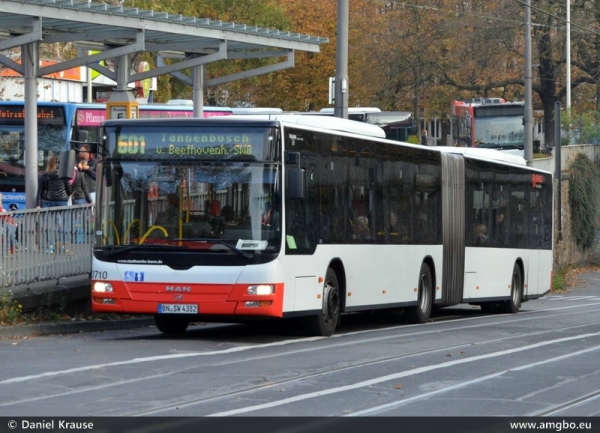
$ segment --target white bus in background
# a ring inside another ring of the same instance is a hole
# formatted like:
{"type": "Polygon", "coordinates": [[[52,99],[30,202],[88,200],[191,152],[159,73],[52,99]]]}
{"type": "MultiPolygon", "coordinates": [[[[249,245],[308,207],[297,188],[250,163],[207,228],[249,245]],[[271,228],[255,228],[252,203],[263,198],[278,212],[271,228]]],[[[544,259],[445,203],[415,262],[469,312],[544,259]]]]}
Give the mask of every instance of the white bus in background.
{"type": "Polygon", "coordinates": [[[266,107],[233,107],[231,109],[233,115],[250,115],[271,114],[282,114],[283,112],[282,108],[266,107]]]}
{"type": "Polygon", "coordinates": [[[207,321],[241,322],[254,319],[280,320],[299,316],[309,334],[327,336],[334,334],[342,314],[372,310],[399,311],[413,323],[426,323],[433,308],[465,303],[478,305],[486,312],[516,313],[524,301],[541,297],[550,290],[552,263],[552,174],[523,165],[523,160],[490,150],[427,147],[383,139],[381,127],[322,116],[280,115],[275,118],[236,116],[200,119],[143,119],[106,121],[101,125],[97,198],[92,269],[92,308],[94,312],[154,315],[159,331],[170,334],[184,333],[190,322],[207,321]]]}
{"type": "MultiPolygon", "coordinates": [[[[411,112],[405,111],[383,111],[375,107],[348,107],[348,119],[376,125],[383,129],[387,138],[396,141],[408,141],[410,136],[417,133],[415,120],[411,112]]],[[[333,108],[324,108],[318,113],[329,116],[333,116],[334,112],[333,108]]]]}
{"type": "MultiPolygon", "coordinates": [[[[348,107],[347,111],[348,111],[349,116],[351,114],[374,113],[378,113],[383,111],[382,110],[376,107],[348,107]]],[[[319,112],[323,114],[333,115],[334,113],[334,108],[328,107],[324,108],[322,108],[319,112]]]]}

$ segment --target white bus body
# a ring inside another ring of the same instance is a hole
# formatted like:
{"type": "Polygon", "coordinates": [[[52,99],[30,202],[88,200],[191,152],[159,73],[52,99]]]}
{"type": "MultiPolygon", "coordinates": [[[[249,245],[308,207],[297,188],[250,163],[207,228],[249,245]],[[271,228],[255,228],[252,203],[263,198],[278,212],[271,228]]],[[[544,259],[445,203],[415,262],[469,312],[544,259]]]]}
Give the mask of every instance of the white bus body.
{"type": "Polygon", "coordinates": [[[309,334],[332,335],[343,313],[376,310],[403,310],[414,323],[426,322],[434,305],[441,307],[465,302],[481,306],[485,311],[515,313],[524,301],[542,296],[549,291],[552,265],[552,175],[523,165],[518,159],[495,151],[425,147],[342,130],[343,123],[352,130],[357,122],[314,116],[275,116],[269,119],[236,116],[222,119],[144,120],[107,121],[103,125],[105,140],[100,147],[101,174],[92,277],[92,307],[97,312],[155,314],[157,326],[164,333],[183,333],[191,320],[240,321],[254,318],[303,316],[309,334]],[[172,199],[176,209],[174,222],[158,222],[172,199]]]}

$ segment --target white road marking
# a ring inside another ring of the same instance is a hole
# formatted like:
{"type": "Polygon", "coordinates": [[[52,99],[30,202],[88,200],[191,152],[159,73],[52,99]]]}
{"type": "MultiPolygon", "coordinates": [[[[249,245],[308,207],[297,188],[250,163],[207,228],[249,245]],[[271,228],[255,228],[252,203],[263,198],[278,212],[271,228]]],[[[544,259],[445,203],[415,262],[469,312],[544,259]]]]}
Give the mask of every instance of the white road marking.
{"type": "MultiPolygon", "coordinates": [[[[376,378],[352,384],[320,391],[300,395],[272,402],[206,415],[215,417],[230,416],[266,409],[313,398],[343,392],[375,385],[384,382],[428,372],[435,370],[447,368],[462,364],[499,357],[524,351],[569,341],[600,336],[600,332],[589,334],[583,334],[575,336],[562,338],[520,347],[448,362],[416,368],[411,370],[383,376],[376,378]]],[[[585,350],[587,351],[600,349],[600,346],[585,350]]],[[[542,361],[531,365],[538,365],[547,361],[542,361]]],[[[523,369],[524,367],[512,369],[515,370],[523,369]]],[[[565,357],[570,356],[571,354],[563,356],[565,357]]]]}
{"type": "MultiPolygon", "coordinates": [[[[131,359],[102,364],[90,365],[63,370],[53,371],[1,380],[0,385],[24,382],[37,379],[87,371],[103,369],[108,367],[129,365],[166,360],[204,356],[212,356],[264,348],[282,346],[321,340],[328,337],[307,337],[299,339],[247,346],[242,346],[218,351],[182,353],[131,359]]],[[[365,330],[333,335],[331,339],[388,331],[400,328],[416,328],[431,327],[440,324],[467,322],[485,319],[489,319],[489,316],[480,316],[455,319],[450,322],[440,322],[423,325],[401,325],[382,328],[365,330]]],[[[535,313],[558,311],[586,307],[599,306],[600,302],[583,305],[572,305],[533,311],[520,312],[521,319],[512,319],[511,322],[519,322],[536,319],[530,316],[535,313]]],[[[441,331],[429,329],[408,335],[436,333],[441,331]]],[[[406,334],[400,336],[396,335],[383,337],[377,340],[383,340],[408,336],[406,334]]],[[[461,328],[450,329],[454,331],[480,325],[474,325],[461,328]]],[[[487,323],[491,325],[505,323],[501,321],[487,323]]],[[[370,337],[369,341],[375,341],[376,339],[370,337]]],[[[363,344],[358,342],[353,344],[363,344]]],[[[501,319],[502,315],[497,317],[501,319]]]]}

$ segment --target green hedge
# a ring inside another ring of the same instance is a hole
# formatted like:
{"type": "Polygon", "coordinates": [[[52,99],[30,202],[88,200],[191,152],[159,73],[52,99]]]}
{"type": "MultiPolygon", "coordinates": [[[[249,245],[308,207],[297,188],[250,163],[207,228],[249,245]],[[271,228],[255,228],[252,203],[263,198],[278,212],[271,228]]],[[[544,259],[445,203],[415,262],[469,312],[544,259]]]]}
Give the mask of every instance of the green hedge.
{"type": "Polygon", "coordinates": [[[572,231],[577,244],[585,249],[589,248],[593,245],[596,234],[596,226],[598,203],[598,196],[600,192],[598,170],[590,159],[585,154],[579,153],[570,168],[569,198],[571,211],[571,217],[572,231]]]}

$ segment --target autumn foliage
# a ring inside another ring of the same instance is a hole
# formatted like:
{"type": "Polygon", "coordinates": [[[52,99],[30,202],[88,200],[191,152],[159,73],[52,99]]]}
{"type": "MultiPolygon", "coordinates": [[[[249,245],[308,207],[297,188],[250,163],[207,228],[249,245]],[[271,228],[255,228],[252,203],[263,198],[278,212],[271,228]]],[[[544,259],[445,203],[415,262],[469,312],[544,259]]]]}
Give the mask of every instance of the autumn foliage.
{"type": "MultiPolygon", "coordinates": [[[[349,106],[377,106],[383,109],[419,111],[427,117],[445,118],[449,111],[451,100],[479,96],[499,97],[509,100],[524,100],[524,3],[511,0],[475,0],[466,2],[455,0],[414,0],[410,2],[375,0],[349,0],[348,68],[349,80],[349,106]]],[[[335,75],[336,65],[338,0],[213,0],[202,2],[183,0],[126,0],[125,5],[248,24],[329,38],[329,43],[321,44],[319,53],[295,52],[295,67],[205,90],[205,103],[244,104],[281,107],[286,110],[319,109],[328,105],[328,78],[335,75]]],[[[546,132],[553,140],[552,113],[555,101],[563,101],[566,93],[564,75],[565,51],[565,2],[538,0],[532,8],[532,68],[534,109],[543,111],[546,118],[546,132]]],[[[588,1],[572,0],[571,20],[577,31],[572,33],[572,82],[574,107],[597,108],[597,84],[600,80],[599,47],[597,29],[600,18],[600,0],[588,1]]],[[[285,59],[260,59],[243,61],[222,60],[207,67],[208,77],[218,77],[285,59]]],[[[160,77],[157,99],[164,100],[175,97],[190,97],[191,89],[169,77],[160,77]]]]}

